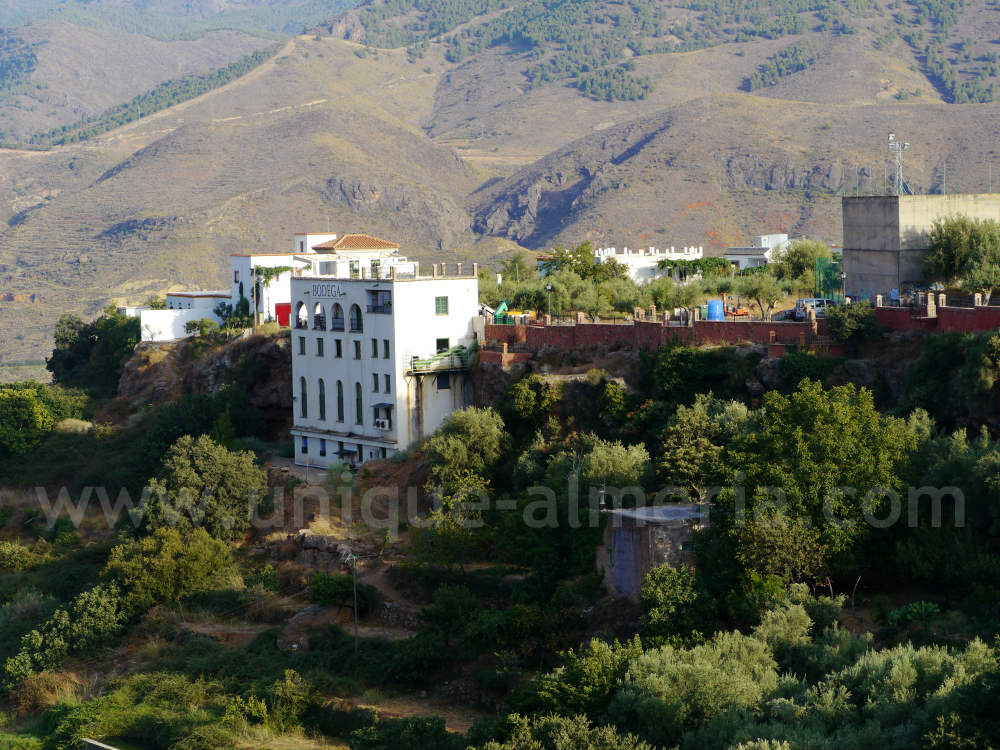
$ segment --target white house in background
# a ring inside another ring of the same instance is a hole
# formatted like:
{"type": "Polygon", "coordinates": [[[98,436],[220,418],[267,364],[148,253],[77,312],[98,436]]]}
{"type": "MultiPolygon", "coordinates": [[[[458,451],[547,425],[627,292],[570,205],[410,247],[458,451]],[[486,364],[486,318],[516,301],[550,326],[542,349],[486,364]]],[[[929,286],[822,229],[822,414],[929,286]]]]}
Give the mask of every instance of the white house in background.
{"type": "MultiPolygon", "coordinates": [[[[633,249],[626,247],[619,249],[615,247],[604,247],[593,250],[594,265],[613,260],[626,267],[629,277],[637,283],[647,282],[664,275],[669,275],[669,270],[659,268],[660,261],[672,261],[693,260],[703,258],[703,246],[686,246],[678,250],[672,246],[665,249],[652,247],[633,249]]],[[[544,255],[537,258],[537,271],[540,278],[549,275],[551,256],[544,255]]]]}
{"type": "Polygon", "coordinates": [[[775,255],[788,247],[790,241],[787,234],[768,234],[755,236],[750,246],[731,247],[727,249],[724,255],[726,260],[737,266],[738,270],[743,270],[747,268],[767,265],[775,260],[775,255]]]}
{"type": "Polygon", "coordinates": [[[398,269],[387,273],[381,263],[374,274],[372,265],[350,266],[350,254],[360,251],[346,249],[347,273],[291,278],[293,310],[292,353],[295,460],[298,465],[324,467],[337,462],[357,463],[399,452],[434,431],[452,411],[471,403],[471,385],[468,378],[468,350],[475,341],[474,321],[479,313],[477,276],[440,276],[422,277],[398,269]]]}
{"type": "Polygon", "coordinates": [[[186,322],[208,317],[222,322],[213,312],[220,302],[237,307],[241,299],[246,299],[248,312],[264,321],[276,321],[284,327],[291,323],[291,278],[327,275],[361,278],[387,278],[394,273],[416,275],[419,264],[399,255],[398,245],[364,234],[347,234],[342,237],[329,233],[295,233],[291,251],[280,253],[237,253],[230,256],[230,290],[173,292],[167,295],[167,310],[156,310],[143,306],[125,306],[120,308],[123,315],[140,318],[143,341],[167,341],[185,337],[186,322]]]}
{"type": "Polygon", "coordinates": [[[634,249],[623,247],[620,251],[614,247],[600,248],[594,251],[595,264],[613,260],[625,266],[631,279],[636,282],[647,282],[664,275],[668,275],[669,271],[659,267],[660,261],[688,261],[703,258],[703,246],[685,246],[678,251],[674,246],[664,249],[653,247],[634,249]]]}
{"type": "Polygon", "coordinates": [[[232,286],[232,298],[234,307],[242,297],[247,298],[250,314],[256,314],[259,308],[262,321],[274,320],[284,327],[290,324],[291,302],[290,278],[299,276],[310,277],[322,275],[365,277],[388,276],[393,268],[405,273],[414,273],[417,265],[399,254],[399,246],[366,234],[347,234],[342,237],[329,233],[320,234],[298,233],[294,235],[295,252],[282,254],[235,254],[231,256],[232,286]],[[269,273],[263,269],[280,269],[269,273]]]}

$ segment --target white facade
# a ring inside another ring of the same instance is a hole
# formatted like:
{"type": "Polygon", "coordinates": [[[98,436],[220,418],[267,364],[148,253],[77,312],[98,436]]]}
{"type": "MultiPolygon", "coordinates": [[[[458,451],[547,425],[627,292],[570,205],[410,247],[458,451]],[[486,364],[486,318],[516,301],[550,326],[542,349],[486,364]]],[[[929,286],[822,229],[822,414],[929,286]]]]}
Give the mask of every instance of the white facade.
{"type": "Polygon", "coordinates": [[[475,341],[474,321],[478,314],[478,281],[474,276],[455,278],[343,278],[338,277],[291,278],[293,379],[295,460],[298,465],[325,467],[338,462],[356,463],[393,454],[433,432],[453,410],[467,406],[471,397],[467,376],[467,359],[454,352],[457,347],[470,347],[475,341]]]}
{"type": "Polygon", "coordinates": [[[790,241],[788,235],[781,233],[754,236],[750,246],[732,247],[728,248],[724,256],[727,261],[736,265],[739,271],[748,268],[766,265],[774,261],[776,255],[788,247],[790,241]]]}
{"type": "Polygon", "coordinates": [[[168,310],[190,310],[194,313],[201,313],[195,319],[209,317],[214,317],[213,312],[214,308],[221,302],[228,304],[230,300],[230,295],[228,291],[199,291],[195,292],[175,292],[166,294],[166,304],[168,310]]]}
{"type": "Polygon", "coordinates": [[[703,257],[703,246],[686,246],[678,250],[672,246],[666,250],[653,247],[634,249],[623,247],[620,251],[615,247],[600,248],[594,251],[594,259],[596,264],[613,260],[626,267],[630,278],[637,283],[647,282],[669,273],[669,271],[658,266],[661,261],[695,260],[703,257]]]}

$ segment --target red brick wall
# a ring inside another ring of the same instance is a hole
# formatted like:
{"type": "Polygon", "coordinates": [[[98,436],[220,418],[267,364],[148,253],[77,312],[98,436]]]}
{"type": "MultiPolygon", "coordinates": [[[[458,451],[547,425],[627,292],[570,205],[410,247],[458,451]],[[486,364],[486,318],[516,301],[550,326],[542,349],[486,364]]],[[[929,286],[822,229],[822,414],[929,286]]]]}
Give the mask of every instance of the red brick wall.
{"type": "MultiPolygon", "coordinates": [[[[693,327],[670,326],[658,321],[638,321],[629,325],[606,324],[503,326],[488,324],[486,328],[486,344],[507,344],[511,346],[522,344],[533,350],[545,348],[569,351],[573,349],[630,347],[644,349],[655,349],[669,342],[718,343],[732,343],[748,342],[770,344],[771,331],[775,333],[775,342],[794,345],[800,343],[802,334],[806,335],[806,342],[811,343],[813,338],[810,323],[742,321],[697,321],[693,327]]],[[[820,322],[818,335],[825,335],[825,326],[820,322]]]]}

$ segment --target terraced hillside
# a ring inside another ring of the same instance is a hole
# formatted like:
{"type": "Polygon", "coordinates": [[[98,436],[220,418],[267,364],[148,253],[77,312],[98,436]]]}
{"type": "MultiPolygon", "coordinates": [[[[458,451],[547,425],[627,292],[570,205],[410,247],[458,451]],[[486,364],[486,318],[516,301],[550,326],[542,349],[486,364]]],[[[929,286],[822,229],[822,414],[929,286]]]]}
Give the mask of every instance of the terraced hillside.
{"type": "Polygon", "coordinates": [[[2,359],[35,359],[49,350],[52,322],[65,309],[92,314],[110,300],[139,300],[172,287],[218,287],[232,250],[283,248],[293,230],[354,228],[392,237],[416,258],[489,258],[518,245],[533,248],[588,239],[615,244],[703,244],[712,253],[761,231],[787,231],[839,243],[839,196],[883,190],[886,133],[892,129],[913,144],[905,169],[913,190],[941,191],[947,166],[949,191],[986,190],[1000,104],[959,104],[923,54],[946,42],[964,81],[990,81],[987,36],[999,13],[977,0],[955,6],[954,18],[933,20],[934,4],[824,4],[764,3],[768,13],[715,23],[710,3],[586,3],[580,38],[605,42],[620,57],[592,59],[587,71],[570,66],[576,43],[560,26],[541,35],[529,24],[480,44],[484,27],[529,9],[530,2],[468,3],[483,14],[433,18],[433,9],[466,6],[395,0],[343,14],[288,42],[276,57],[223,88],[83,142],[45,152],[0,152],[0,216],[8,225],[0,235],[0,281],[12,300],[0,300],[2,359]],[[649,83],[639,99],[598,96],[604,81],[613,89],[630,77],[649,83]],[[640,10],[648,6],[654,14],[642,33],[640,10]],[[769,82],[749,92],[754,75],[769,82]],[[371,12],[381,6],[388,14],[372,20],[371,12]]]}

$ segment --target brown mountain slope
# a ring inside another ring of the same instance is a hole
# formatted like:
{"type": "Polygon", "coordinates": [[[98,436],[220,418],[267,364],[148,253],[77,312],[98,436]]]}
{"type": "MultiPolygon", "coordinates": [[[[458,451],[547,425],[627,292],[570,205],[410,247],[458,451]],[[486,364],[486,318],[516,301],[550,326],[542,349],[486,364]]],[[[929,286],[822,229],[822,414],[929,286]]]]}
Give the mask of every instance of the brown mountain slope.
{"type": "Polygon", "coordinates": [[[940,190],[946,159],[949,191],[985,189],[1000,105],[944,105],[901,39],[876,50],[877,30],[863,28],[840,40],[815,32],[804,35],[817,50],[816,64],[752,95],[743,90],[745,80],[790,39],[732,44],[692,52],[641,56],[635,70],[657,81],[648,99],[634,102],[593,101],[561,82],[528,90],[517,53],[494,47],[456,64],[445,61],[443,44],[431,43],[422,59],[400,50],[366,50],[352,41],[307,36],[292,40],[277,57],[225,87],[83,143],[44,152],[0,152],[0,256],[0,310],[0,355],[5,361],[43,356],[51,346],[52,323],[69,309],[91,315],[110,300],[139,301],[170,288],[219,286],[231,251],[284,249],[293,230],[355,229],[398,239],[407,254],[424,259],[489,258],[517,243],[537,249],[553,242],[605,241],[612,244],[703,245],[712,252],[765,230],[785,230],[839,243],[839,194],[860,191],[881,190],[885,133],[892,129],[914,145],[907,157],[907,177],[915,189],[940,190]],[[897,102],[896,93],[918,89],[923,95],[897,102]]]}
{"type": "Polygon", "coordinates": [[[274,42],[241,32],[215,31],[193,40],[161,41],[141,35],[86,28],[60,21],[36,21],[15,31],[33,48],[38,60],[30,77],[32,89],[0,102],[0,129],[8,140],[24,139],[34,133],[74,122],[128,100],[166,80],[213,70],[274,42]]]}

